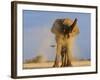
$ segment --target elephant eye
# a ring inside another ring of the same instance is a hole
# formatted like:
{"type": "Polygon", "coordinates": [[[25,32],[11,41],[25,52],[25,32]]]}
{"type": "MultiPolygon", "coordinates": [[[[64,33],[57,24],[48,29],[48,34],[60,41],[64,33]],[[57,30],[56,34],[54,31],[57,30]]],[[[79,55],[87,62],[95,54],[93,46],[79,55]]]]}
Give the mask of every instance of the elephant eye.
{"type": "Polygon", "coordinates": [[[63,28],[64,29],[69,31],[70,30],[70,26],[66,25],[64,25],[63,28]]]}

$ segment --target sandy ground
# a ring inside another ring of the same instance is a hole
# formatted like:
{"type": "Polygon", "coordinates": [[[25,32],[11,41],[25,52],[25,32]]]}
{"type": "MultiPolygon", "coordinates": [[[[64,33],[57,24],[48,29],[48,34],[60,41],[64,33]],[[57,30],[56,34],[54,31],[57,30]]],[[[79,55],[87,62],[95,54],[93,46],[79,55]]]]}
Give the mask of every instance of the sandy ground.
{"type": "MultiPolygon", "coordinates": [[[[38,68],[51,68],[53,66],[54,62],[42,62],[40,63],[24,63],[23,65],[23,69],[27,69],[38,68]]],[[[73,67],[84,66],[90,66],[90,64],[91,64],[89,60],[84,60],[86,61],[72,61],[72,63],[73,67]]]]}

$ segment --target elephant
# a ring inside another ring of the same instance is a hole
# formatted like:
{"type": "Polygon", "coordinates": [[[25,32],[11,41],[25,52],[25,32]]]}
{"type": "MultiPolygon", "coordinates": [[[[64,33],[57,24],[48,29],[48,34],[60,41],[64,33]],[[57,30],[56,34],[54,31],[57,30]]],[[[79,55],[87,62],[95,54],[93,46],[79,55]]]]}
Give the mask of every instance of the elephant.
{"type": "Polygon", "coordinates": [[[55,35],[56,45],[57,45],[56,48],[56,54],[55,61],[53,67],[63,67],[72,66],[72,51],[73,45],[77,34],[78,36],[79,32],[80,34],[79,29],[77,25],[77,18],[75,18],[74,22],[73,20],[69,18],[64,18],[66,19],[57,19],[55,20],[51,29],[51,32],[55,35]],[[61,66],[60,64],[61,61],[61,66]]]}

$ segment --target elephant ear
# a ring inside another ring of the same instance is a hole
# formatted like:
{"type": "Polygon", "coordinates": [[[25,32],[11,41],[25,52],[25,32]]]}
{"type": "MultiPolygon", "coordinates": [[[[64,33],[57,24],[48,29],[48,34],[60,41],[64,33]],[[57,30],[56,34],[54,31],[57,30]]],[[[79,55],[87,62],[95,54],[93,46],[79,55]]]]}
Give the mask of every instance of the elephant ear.
{"type": "Polygon", "coordinates": [[[77,23],[77,18],[75,18],[75,19],[71,26],[71,32],[72,32],[77,23]]]}
{"type": "Polygon", "coordinates": [[[59,34],[61,31],[61,27],[63,26],[62,21],[63,23],[64,19],[56,19],[53,24],[52,29],[51,27],[51,32],[55,34],[59,34]]]}

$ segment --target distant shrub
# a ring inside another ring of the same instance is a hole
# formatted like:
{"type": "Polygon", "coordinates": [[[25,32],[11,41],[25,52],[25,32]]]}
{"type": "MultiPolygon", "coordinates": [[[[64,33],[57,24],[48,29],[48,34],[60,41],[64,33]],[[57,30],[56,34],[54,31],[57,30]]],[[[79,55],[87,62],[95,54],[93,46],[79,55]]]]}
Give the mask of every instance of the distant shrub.
{"type": "Polygon", "coordinates": [[[38,55],[34,58],[29,60],[24,61],[27,63],[34,63],[32,62],[36,63],[45,62],[46,60],[46,58],[42,55],[38,55]]]}

